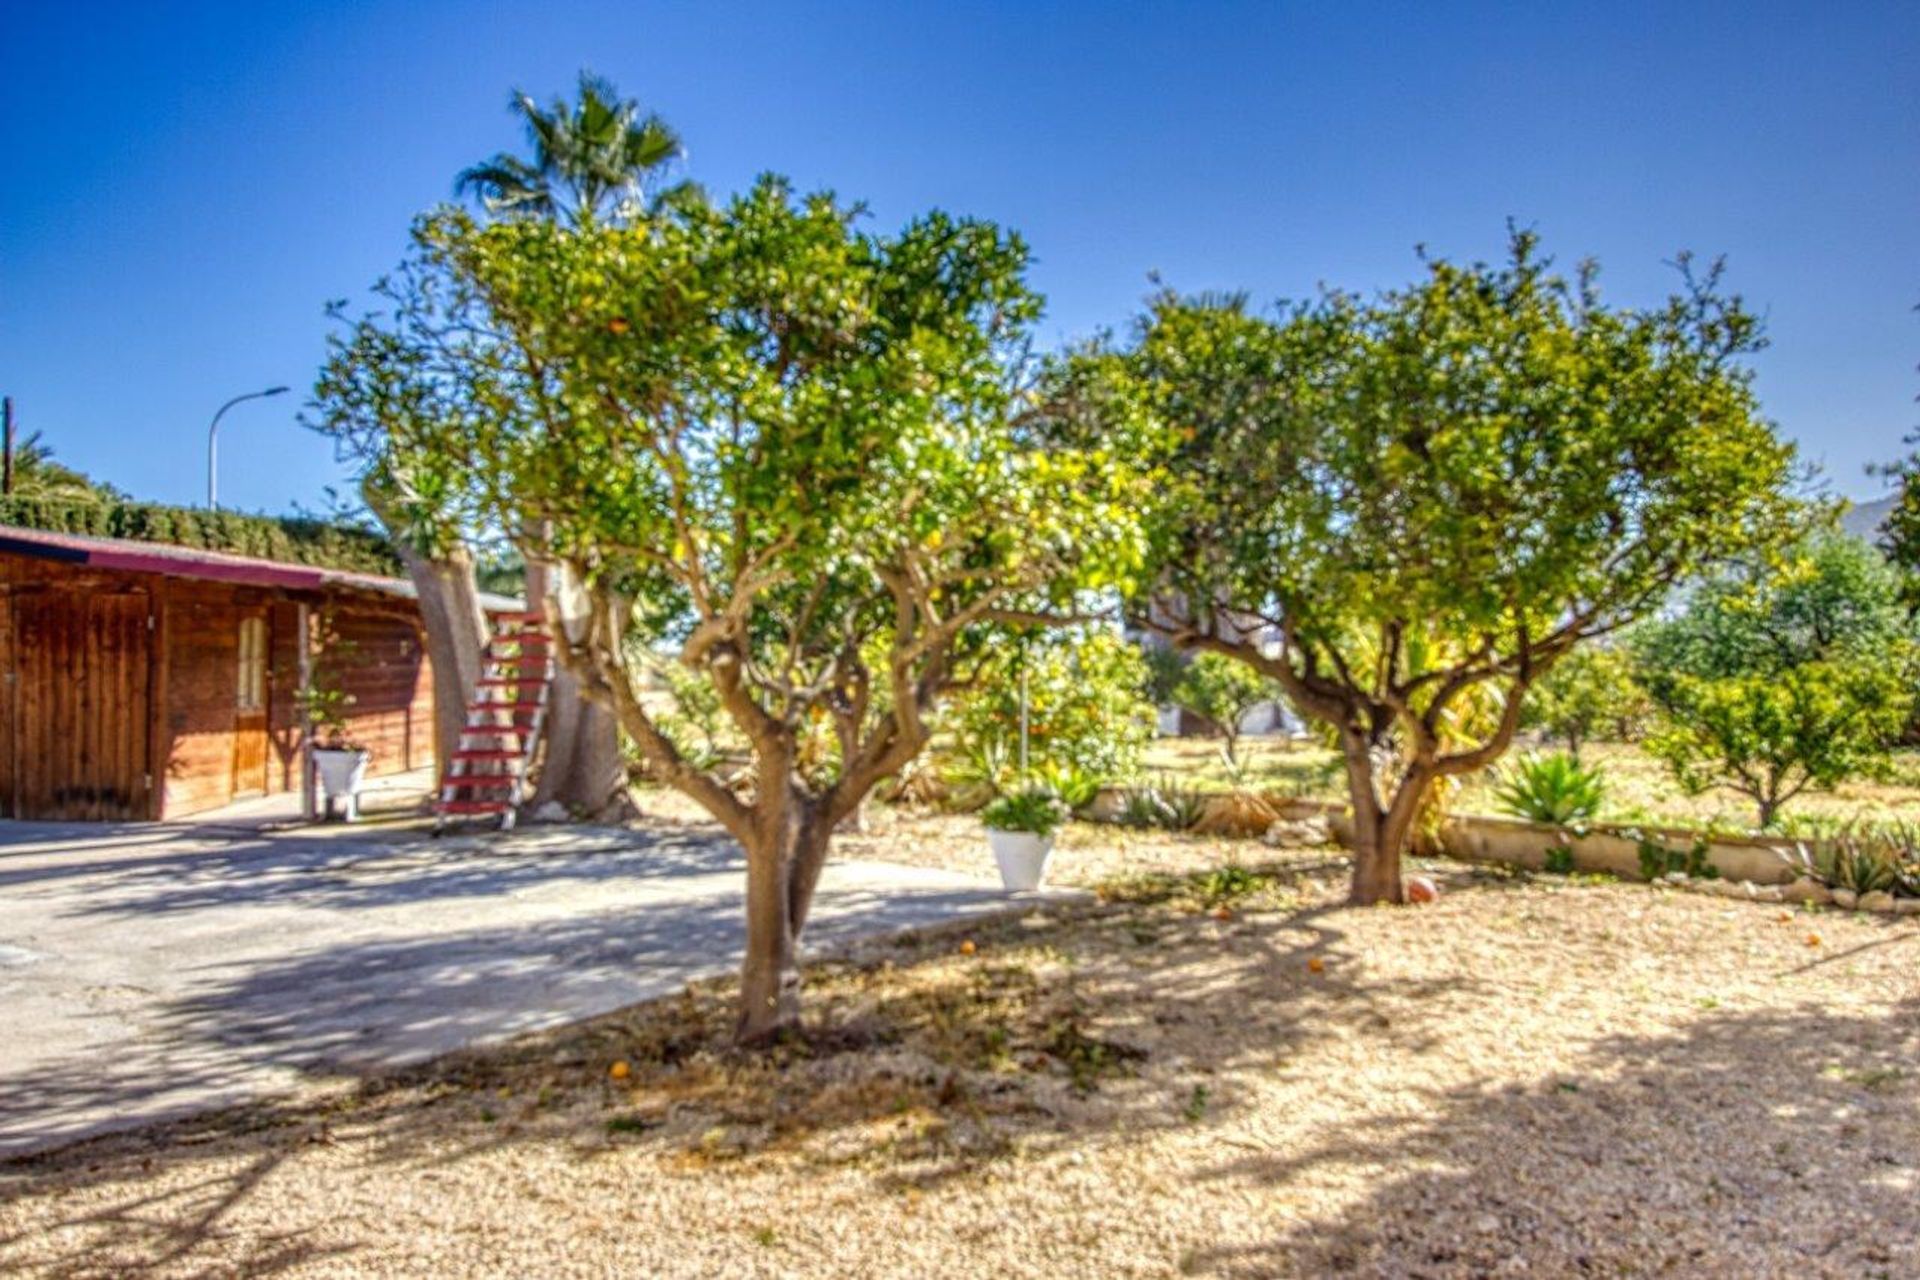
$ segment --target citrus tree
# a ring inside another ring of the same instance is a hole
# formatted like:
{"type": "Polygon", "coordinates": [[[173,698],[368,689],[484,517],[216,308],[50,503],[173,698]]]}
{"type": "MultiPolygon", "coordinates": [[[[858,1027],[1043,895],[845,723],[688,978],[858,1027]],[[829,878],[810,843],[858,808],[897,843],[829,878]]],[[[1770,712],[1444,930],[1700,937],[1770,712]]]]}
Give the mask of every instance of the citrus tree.
{"type": "Polygon", "coordinates": [[[680,200],[644,221],[559,227],[543,219],[475,220],[448,210],[421,223],[412,265],[335,359],[329,408],[340,429],[397,432],[420,465],[413,474],[537,559],[563,566],[585,625],[562,634],[561,657],[590,695],[610,706],[656,777],[690,795],[745,847],[747,936],[738,1036],[757,1041],[793,1025],[799,1013],[796,950],[836,825],[927,744],[930,712],[949,686],[972,675],[992,627],[1048,619],[1085,587],[1122,585],[1143,551],[1130,514],[1140,496],[1098,448],[1045,443],[1021,425],[1022,356],[1041,303],[1025,282],[1027,252],[1019,239],[990,224],[930,213],[890,235],[863,230],[857,210],[768,177],[726,203],[680,200]],[[732,785],[682,751],[643,699],[633,654],[664,649],[710,686],[752,759],[745,785],[732,785]],[[836,749],[820,726],[838,721],[851,727],[836,749]]]}
{"type": "Polygon", "coordinates": [[[1569,280],[1554,273],[1530,234],[1517,233],[1502,265],[1430,261],[1417,283],[1368,299],[1334,291],[1262,316],[1240,299],[1157,297],[1128,343],[1084,351],[1061,378],[1050,403],[1064,437],[1116,441],[1163,469],[1147,510],[1155,571],[1136,613],[1182,647],[1227,654],[1277,681],[1296,710],[1327,725],[1343,756],[1355,828],[1352,900],[1361,904],[1402,898],[1401,853],[1436,781],[1487,767],[1511,744],[1529,688],[1576,646],[1650,613],[1683,576],[1776,539],[1788,519],[1791,451],[1759,416],[1743,357],[1759,344],[1757,321],[1706,272],[1659,306],[1631,310],[1603,305],[1591,267],[1569,280]]]}
{"type": "Polygon", "coordinates": [[[1525,722],[1564,742],[1571,757],[1578,763],[1582,746],[1593,739],[1625,740],[1635,735],[1652,710],[1645,693],[1635,681],[1633,660],[1626,645],[1614,643],[1579,647],[1565,656],[1530,690],[1525,711],[1525,722]]]}
{"type": "Polygon", "coordinates": [[[1241,764],[1239,753],[1242,720],[1255,708],[1278,699],[1282,692],[1277,682],[1252,666],[1219,653],[1202,652],[1187,664],[1173,683],[1169,697],[1173,703],[1202,717],[1223,740],[1222,747],[1227,765],[1237,770],[1241,764]]]}
{"type": "Polygon", "coordinates": [[[946,714],[964,777],[1006,790],[1017,778],[1024,692],[1029,769],[1043,776],[1078,776],[1091,786],[1130,776],[1137,769],[1154,727],[1154,707],[1146,700],[1147,664],[1141,650],[1110,626],[1088,625],[1052,629],[995,639],[990,659],[967,689],[957,691],[946,714]]]}
{"type": "Polygon", "coordinates": [[[1808,788],[1829,788],[1851,776],[1880,772],[1914,709],[1914,680],[1920,676],[1912,625],[1900,602],[1900,577],[1870,545],[1842,533],[1816,535],[1783,563],[1741,566],[1701,583],[1679,616],[1648,626],[1635,643],[1636,677],[1660,712],[1660,725],[1645,744],[1692,794],[1722,786],[1751,800],[1761,828],[1772,827],[1782,807],[1808,788]]]}

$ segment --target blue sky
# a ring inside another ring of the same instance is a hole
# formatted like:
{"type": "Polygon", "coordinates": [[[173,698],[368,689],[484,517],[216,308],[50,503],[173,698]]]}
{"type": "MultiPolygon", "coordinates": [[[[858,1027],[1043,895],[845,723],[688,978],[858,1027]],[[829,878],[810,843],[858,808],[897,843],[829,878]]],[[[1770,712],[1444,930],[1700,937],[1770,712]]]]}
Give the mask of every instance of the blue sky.
{"type": "Polygon", "coordinates": [[[1463,258],[1498,254],[1508,216],[1537,227],[1564,261],[1595,254],[1615,301],[1650,302],[1672,282],[1664,262],[1681,248],[1730,257],[1732,283],[1768,316],[1773,347],[1758,363],[1764,405],[1845,494],[1876,495],[1863,465],[1897,455],[1920,391],[1920,4],[1289,5],[1179,4],[450,4],[340,0],[325,5],[11,5],[0,29],[0,128],[10,176],[0,187],[0,387],[64,459],[146,497],[202,500],[206,419],[232,393],[281,382],[302,393],[237,408],[222,429],[221,499],[254,510],[317,505],[342,473],[295,416],[323,352],[326,300],[354,296],[398,258],[410,215],[443,198],[462,165],[520,140],[504,106],[510,86],[551,97],[588,65],[668,116],[691,144],[693,177],[726,191],[769,169],[867,201],[884,224],[936,205],[1013,224],[1033,243],[1053,341],[1125,320],[1156,270],[1180,289],[1245,288],[1260,298],[1301,295],[1322,281],[1365,290],[1405,281],[1416,271],[1415,245],[1463,258]]]}

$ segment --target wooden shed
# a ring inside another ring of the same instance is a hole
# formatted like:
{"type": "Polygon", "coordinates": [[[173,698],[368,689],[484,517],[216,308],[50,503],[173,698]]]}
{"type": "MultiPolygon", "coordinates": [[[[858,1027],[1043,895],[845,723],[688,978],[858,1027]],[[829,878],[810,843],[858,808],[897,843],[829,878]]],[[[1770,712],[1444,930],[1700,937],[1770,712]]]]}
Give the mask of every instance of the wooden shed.
{"type": "Polygon", "coordinates": [[[177,818],[251,797],[301,790],[307,773],[298,696],[323,630],[338,641],[334,669],[353,702],[349,712],[352,738],[371,749],[370,773],[387,774],[434,765],[432,681],[412,587],[400,580],[177,547],[0,526],[0,816],[28,819],[109,820],[177,818]]]}

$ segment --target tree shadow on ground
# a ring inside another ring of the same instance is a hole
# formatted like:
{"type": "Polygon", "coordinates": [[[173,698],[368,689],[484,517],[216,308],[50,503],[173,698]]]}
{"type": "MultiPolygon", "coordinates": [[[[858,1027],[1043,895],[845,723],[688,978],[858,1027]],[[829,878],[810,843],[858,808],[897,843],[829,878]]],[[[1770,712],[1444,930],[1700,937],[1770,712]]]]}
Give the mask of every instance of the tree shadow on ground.
{"type": "MultiPolygon", "coordinates": [[[[51,1222],[73,1246],[48,1272],[85,1275],[102,1232],[111,1232],[123,1270],[155,1270],[185,1261],[273,1162],[303,1159],[309,1148],[348,1145],[369,1164],[430,1167],[522,1143],[566,1144],[583,1161],[642,1154],[685,1168],[777,1159],[795,1171],[877,1161],[882,1186],[926,1188],[978,1173],[999,1161],[1198,1123],[1193,1101],[1204,1096],[1207,1117],[1229,1116],[1244,1103],[1230,1080],[1235,1068],[1283,1060],[1321,1036],[1367,1034],[1393,1041],[1406,1009],[1444,998],[1473,998],[1473,978],[1364,983],[1322,886],[1285,870],[1227,884],[1163,880],[1130,888],[1119,901],[1046,907],[1024,917],[940,927],[855,946],[808,968],[809,1030],[770,1051],[744,1054],[726,1043],[734,1012],[731,981],[695,982],[683,994],[308,1096],[264,1102],[0,1164],[0,1184],[19,1197],[77,1183],[109,1188],[107,1203],[51,1222]]],[[[377,996],[368,977],[408,957],[351,945],[309,956],[173,1011],[192,1037],[247,1055],[276,1042],[290,1059],[351,1028],[377,996]],[[282,1011],[293,997],[305,1002],[298,1019],[282,1011]]],[[[618,935],[579,934],[574,923],[487,941],[484,965],[449,961],[437,996],[410,1017],[424,1026],[471,1017],[470,1004],[512,976],[516,955],[569,953],[586,972],[621,960],[648,929],[679,939],[693,928],[737,929],[737,901],[727,900],[707,918],[627,919],[618,935]]],[[[260,1242],[246,1269],[259,1275],[302,1258],[291,1225],[286,1236],[260,1242]]],[[[0,1261],[49,1223],[0,1233],[0,1261]]],[[[38,1082],[36,1097],[89,1087],[79,1076],[38,1082]]],[[[831,918],[809,936],[817,947],[842,936],[831,918]]],[[[864,907],[850,901],[842,912],[849,929],[864,907]]]]}
{"type": "Polygon", "coordinates": [[[1247,1278],[1286,1275],[1444,1276],[1529,1275],[1909,1276],[1920,1272],[1920,1002],[1909,999],[1890,1019],[1817,1008],[1712,1014],[1673,1036],[1607,1036],[1576,1067],[1528,1084],[1466,1089],[1408,1100],[1404,1111],[1346,1128],[1337,1138],[1296,1152],[1252,1155],[1214,1168],[1210,1179],[1281,1189],[1309,1178],[1360,1177],[1375,1185],[1359,1202],[1334,1218],[1314,1218],[1260,1248],[1201,1251],[1191,1258],[1191,1273],[1247,1278]]]}
{"type": "MultiPolygon", "coordinates": [[[[211,961],[195,974],[188,992],[141,1013],[138,1036],[85,1045],[81,1050],[7,1075],[0,1097],[0,1141],[51,1142],[114,1117],[160,1117],[282,1089],[304,1077],[360,1079],[471,1044],[555,1026],[663,994],[735,962],[744,939],[738,885],[724,876],[697,892],[680,889],[656,901],[520,924],[420,936],[342,941],[278,959],[211,961]]],[[[879,919],[904,927],[941,922],[1002,904],[990,891],[908,886],[894,893],[828,882],[807,937],[815,947],[843,943],[879,919]]]]}
{"type": "Polygon", "coordinates": [[[60,914],[126,920],[230,906],[268,905],[356,909],[504,897],[552,884],[609,882],[632,876],[691,876],[737,871],[744,865],[737,846],[715,828],[652,820],[636,827],[540,829],[510,833],[469,833],[434,840],[418,830],[380,831],[342,828],[320,836],[168,829],[152,825],[39,839],[0,851],[0,890],[17,902],[43,901],[60,914]]]}

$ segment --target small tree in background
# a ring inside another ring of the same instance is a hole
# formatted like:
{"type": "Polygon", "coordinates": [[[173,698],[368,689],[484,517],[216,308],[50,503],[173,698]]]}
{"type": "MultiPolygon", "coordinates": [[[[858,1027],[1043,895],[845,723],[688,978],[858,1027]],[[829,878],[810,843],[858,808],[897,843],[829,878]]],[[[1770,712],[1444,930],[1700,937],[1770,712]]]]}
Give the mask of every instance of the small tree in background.
{"type": "Polygon", "coordinates": [[[1242,734],[1241,722],[1250,711],[1283,696],[1278,683],[1249,665],[1219,653],[1204,652],[1194,657],[1172,684],[1171,701],[1203,718],[1223,742],[1222,748],[1227,766],[1237,771],[1242,765],[1239,750],[1242,734]]]}
{"type": "Polygon", "coordinates": [[[1139,647],[1106,626],[1087,625],[997,637],[987,651],[988,659],[965,689],[957,691],[944,718],[952,728],[965,777],[1006,791],[1017,774],[1023,682],[1027,705],[1028,761],[1032,772],[1082,776],[1091,785],[1126,777],[1136,770],[1154,727],[1154,710],[1142,694],[1150,680],[1147,662],[1139,647]]]}
{"type": "Polygon", "coordinates": [[[1578,763],[1583,745],[1598,738],[1624,742],[1636,736],[1652,708],[1634,677],[1633,661],[1627,648],[1620,644],[1597,644],[1571,651],[1530,689],[1525,714],[1527,722],[1566,744],[1569,755],[1578,763]]]}
{"type": "Polygon", "coordinates": [[[836,826],[928,743],[932,708],[983,661],[992,630],[1071,612],[1079,588],[1123,586],[1141,554],[1132,513],[1142,495],[1098,449],[1048,446],[1019,425],[1021,359],[1040,303],[1025,283],[1026,248],[994,225],[931,214],[888,236],[860,231],[854,210],[768,177],[722,206],[686,199],[645,220],[563,228],[536,217],[477,223],[454,210],[422,222],[412,262],[338,352],[321,389],[328,420],[344,433],[375,433],[415,463],[412,479],[514,541],[528,561],[555,563],[581,625],[557,635],[564,664],[616,716],[657,777],[700,803],[746,849],[746,940],[738,1037],[761,1041],[798,1021],[797,948],[836,826]],[[633,655],[666,647],[713,690],[751,758],[750,779],[737,788],[684,753],[645,703],[633,655]],[[836,750],[815,750],[836,715],[855,728],[836,750]]]}
{"type": "Polygon", "coordinates": [[[1401,900],[1401,855],[1436,783],[1490,765],[1513,739],[1529,687],[1579,644],[1617,630],[1657,608],[1674,583],[1721,560],[1776,541],[1789,521],[1790,450],[1759,417],[1742,357],[1759,345],[1757,321],[1719,288],[1717,269],[1649,311],[1603,306],[1590,267],[1571,282],[1552,274],[1530,234],[1516,234],[1504,266],[1429,261],[1423,281],[1370,301],[1335,292],[1263,319],[1237,299],[1156,299],[1129,349],[1089,351],[1067,372],[1052,401],[1062,431],[1090,430],[1164,467],[1148,511],[1157,577],[1137,616],[1184,647],[1228,654],[1278,681],[1295,709],[1330,726],[1344,759],[1354,823],[1353,903],[1401,900]]]}
{"type": "Polygon", "coordinates": [[[1893,742],[1913,713],[1915,678],[1920,675],[1911,625],[1901,608],[1899,577],[1878,553],[1859,539],[1831,533],[1814,537],[1782,565],[1762,565],[1715,577],[1701,585],[1678,618],[1650,625],[1635,644],[1637,678],[1661,713],[1661,725],[1645,743],[1690,794],[1724,786],[1753,801],[1759,827],[1772,827],[1782,807],[1808,788],[1825,788],[1885,769],[1893,742]]]}

